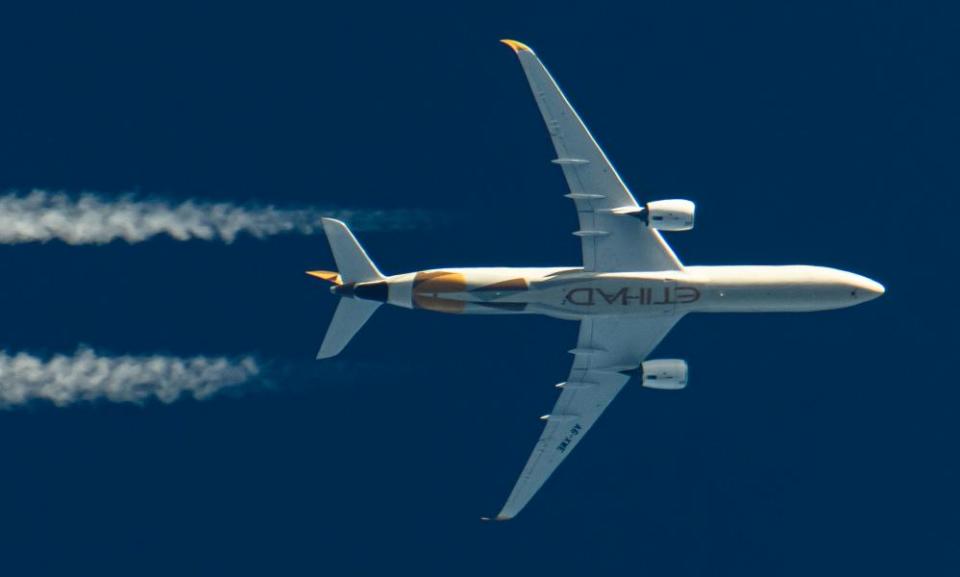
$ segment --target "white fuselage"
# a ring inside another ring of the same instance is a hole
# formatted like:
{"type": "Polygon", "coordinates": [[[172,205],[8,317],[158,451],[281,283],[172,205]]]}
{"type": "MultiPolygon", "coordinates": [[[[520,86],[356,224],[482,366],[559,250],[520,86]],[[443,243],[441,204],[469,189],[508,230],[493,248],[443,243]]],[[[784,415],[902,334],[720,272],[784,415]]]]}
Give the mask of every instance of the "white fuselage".
{"type": "Polygon", "coordinates": [[[859,275],[826,267],[794,265],[790,266],[689,266],[681,271],[603,273],[586,272],[579,268],[460,268],[438,269],[395,275],[374,283],[361,283],[354,289],[357,297],[385,301],[398,306],[464,314],[543,314],[560,318],[576,319],[596,315],[643,315],[684,314],[692,312],[801,312],[844,308],[872,300],[885,292],[881,284],[859,275]]]}

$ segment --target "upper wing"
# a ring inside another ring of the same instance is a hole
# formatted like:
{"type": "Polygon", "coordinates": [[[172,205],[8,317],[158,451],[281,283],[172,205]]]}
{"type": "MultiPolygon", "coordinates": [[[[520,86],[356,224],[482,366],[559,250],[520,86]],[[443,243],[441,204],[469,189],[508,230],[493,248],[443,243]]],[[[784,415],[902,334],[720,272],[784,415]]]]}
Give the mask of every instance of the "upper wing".
{"type": "Polygon", "coordinates": [[[577,347],[571,351],[576,356],[568,380],[558,385],[562,392],[551,414],[546,416],[546,426],[509,497],[496,519],[503,520],[512,518],[524,507],[563,460],[574,448],[629,379],[628,371],[637,368],[681,317],[673,315],[644,318],[632,317],[596,317],[582,320],[577,347]]]}
{"type": "Polygon", "coordinates": [[[532,50],[524,44],[511,40],[504,40],[517,54],[545,121],[558,156],[553,162],[561,166],[577,209],[580,228],[575,234],[581,237],[584,270],[600,272],[682,270],[682,265],[658,232],[639,220],[623,213],[638,209],[638,204],[549,73],[532,50]]]}

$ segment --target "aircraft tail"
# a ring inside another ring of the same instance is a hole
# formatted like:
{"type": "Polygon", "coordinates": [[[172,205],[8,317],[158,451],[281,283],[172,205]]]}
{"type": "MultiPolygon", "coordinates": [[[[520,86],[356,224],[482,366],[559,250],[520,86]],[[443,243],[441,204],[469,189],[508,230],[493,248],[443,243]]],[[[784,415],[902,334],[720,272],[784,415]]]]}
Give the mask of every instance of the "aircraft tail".
{"type": "Polygon", "coordinates": [[[321,359],[333,357],[341,352],[378,308],[383,304],[379,302],[348,298],[343,298],[339,302],[323,342],[316,358],[321,359]]]}
{"type": "Polygon", "coordinates": [[[343,283],[364,282],[384,279],[384,277],[377,268],[345,224],[339,220],[328,218],[323,218],[322,223],[343,283]]]}
{"type": "MultiPolygon", "coordinates": [[[[346,297],[352,295],[352,284],[383,280],[383,276],[344,223],[335,219],[323,218],[322,223],[339,271],[307,271],[309,275],[334,283],[334,292],[341,292],[340,286],[347,285],[342,292],[346,297]]],[[[333,357],[341,352],[382,303],[376,301],[351,298],[342,298],[338,304],[321,347],[317,355],[317,359],[333,357]]]]}

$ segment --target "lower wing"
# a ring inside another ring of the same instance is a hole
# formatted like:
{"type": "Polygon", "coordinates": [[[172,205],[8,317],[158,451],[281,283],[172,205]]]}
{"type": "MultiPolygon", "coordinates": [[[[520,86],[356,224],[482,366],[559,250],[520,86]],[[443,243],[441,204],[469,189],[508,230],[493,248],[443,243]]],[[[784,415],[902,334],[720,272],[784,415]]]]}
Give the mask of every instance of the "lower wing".
{"type": "Polygon", "coordinates": [[[546,422],[545,428],[509,497],[495,520],[507,520],[517,515],[541,487],[563,460],[569,455],[630,378],[630,372],[636,369],[678,321],[680,317],[671,314],[660,317],[600,317],[583,319],[581,323],[577,347],[571,351],[575,358],[568,380],[557,385],[562,392],[551,414],[542,417],[546,422]]]}

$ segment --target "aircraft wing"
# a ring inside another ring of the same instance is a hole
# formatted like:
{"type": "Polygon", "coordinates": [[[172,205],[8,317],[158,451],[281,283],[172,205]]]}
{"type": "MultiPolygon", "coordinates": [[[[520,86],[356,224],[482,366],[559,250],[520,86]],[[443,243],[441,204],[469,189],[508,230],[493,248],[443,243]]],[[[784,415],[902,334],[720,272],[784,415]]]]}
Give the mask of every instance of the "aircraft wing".
{"type": "Polygon", "coordinates": [[[657,231],[628,213],[638,211],[639,205],[541,61],[528,46],[512,40],[502,40],[516,52],[546,124],[557,154],[553,162],[561,166],[570,190],[569,197],[576,203],[580,229],[573,234],[581,237],[584,270],[602,272],[680,270],[683,266],[657,231]]]}
{"type": "Polygon", "coordinates": [[[575,448],[630,377],[629,372],[637,368],[681,317],[672,314],[650,318],[608,316],[583,319],[581,322],[577,347],[570,352],[576,356],[567,382],[556,385],[562,392],[550,415],[545,415],[546,426],[509,497],[495,520],[507,520],[518,514],[560,464],[575,448]]]}

